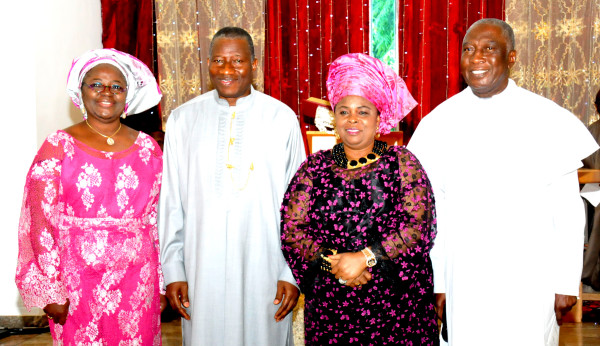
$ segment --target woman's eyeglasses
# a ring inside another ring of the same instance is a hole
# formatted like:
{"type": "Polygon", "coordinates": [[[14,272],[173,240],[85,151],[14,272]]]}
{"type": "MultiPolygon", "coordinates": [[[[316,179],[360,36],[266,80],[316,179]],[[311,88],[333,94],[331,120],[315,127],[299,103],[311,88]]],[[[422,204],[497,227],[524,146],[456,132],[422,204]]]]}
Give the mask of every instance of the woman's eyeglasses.
{"type": "Polygon", "coordinates": [[[128,89],[125,87],[123,87],[117,84],[109,85],[104,85],[98,82],[90,84],[85,84],[86,86],[95,91],[98,93],[104,92],[107,88],[114,95],[120,94],[126,91],[128,89]]]}

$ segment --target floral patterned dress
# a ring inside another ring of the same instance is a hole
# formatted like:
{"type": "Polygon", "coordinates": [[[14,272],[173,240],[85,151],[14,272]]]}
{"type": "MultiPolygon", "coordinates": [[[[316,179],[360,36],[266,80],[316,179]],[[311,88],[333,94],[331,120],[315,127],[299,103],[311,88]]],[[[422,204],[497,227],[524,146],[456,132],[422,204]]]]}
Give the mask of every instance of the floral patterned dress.
{"type": "Polygon", "coordinates": [[[282,250],[305,297],[305,322],[306,344],[315,345],[354,343],[364,345],[433,345],[438,343],[438,330],[434,305],[432,269],[429,254],[435,235],[435,215],[433,194],[425,172],[416,158],[405,147],[391,147],[376,162],[358,169],[348,170],[335,165],[331,150],[319,152],[310,156],[301,167],[290,184],[282,206],[282,250]],[[339,253],[359,251],[370,245],[379,263],[369,269],[373,279],[361,287],[353,288],[340,284],[333,274],[321,270],[320,254],[326,249],[336,249],[339,253]]]}
{"type": "Polygon", "coordinates": [[[62,345],[161,345],[160,322],[160,291],[162,287],[162,273],[160,267],[156,217],[162,170],[162,153],[156,142],[141,131],[133,146],[121,152],[105,152],[96,150],[76,140],[64,131],[57,131],[49,136],[39,150],[27,176],[19,228],[19,252],[16,282],[26,307],[44,307],[50,303],[63,303],[70,299],[69,313],[64,326],[50,322],[54,343],[62,345]]]}

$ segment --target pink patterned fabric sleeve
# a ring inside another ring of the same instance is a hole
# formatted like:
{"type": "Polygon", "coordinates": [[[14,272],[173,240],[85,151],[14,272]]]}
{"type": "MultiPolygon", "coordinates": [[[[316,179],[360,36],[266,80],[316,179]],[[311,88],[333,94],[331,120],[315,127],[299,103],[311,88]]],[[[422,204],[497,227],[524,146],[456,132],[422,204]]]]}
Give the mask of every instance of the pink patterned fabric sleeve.
{"type": "Polygon", "coordinates": [[[46,140],[38,152],[27,175],[19,226],[19,251],[16,278],[16,283],[22,297],[24,304],[28,310],[36,306],[42,308],[51,303],[65,303],[67,297],[67,292],[61,276],[61,261],[58,241],[59,237],[57,224],[58,216],[58,201],[59,191],[62,187],[60,182],[62,161],[65,155],[61,142],[52,143],[46,140]]]}
{"type": "MultiPolygon", "coordinates": [[[[148,215],[149,223],[151,227],[150,231],[154,246],[156,250],[156,270],[158,275],[159,283],[160,294],[164,295],[166,292],[164,282],[164,278],[161,265],[160,258],[160,249],[158,232],[157,215],[161,183],[162,179],[162,174],[161,172],[157,174],[157,177],[152,188],[151,196],[153,196],[151,201],[147,204],[147,208],[146,213],[148,215]]],[[[157,149],[158,149],[158,144],[155,144],[157,149]]],[[[162,153],[158,154],[162,156],[162,153]]]]}
{"type": "Polygon", "coordinates": [[[158,193],[156,199],[152,204],[153,208],[153,213],[151,217],[153,221],[151,232],[156,250],[157,261],[156,270],[158,274],[160,295],[165,295],[166,291],[160,258],[160,249],[158,233],[158,226],[156,220],[158,204],[158,193]]]}
{"type": "MultiPolygon", "coordinates": [[[[156,265],[154,269],[158,275],[160,295],[166,293],[163,274],[160,259],[160,250],[157,217],[161,183],[162,181],[162,159],[160,162],[160,166],[155,176],[149,196],[150,196],[149,200],[144,209],[144,214],[148,221],[150,228],[149,232],[153,242],[153,245],[156,251],[156,265]]],[[[162,158],[163,153],[158,144],[152,137],[144,135],[142,139],[138,139],[137,144],[148,150],[144,156],[146,157],[150,155],[162,158]]]]}

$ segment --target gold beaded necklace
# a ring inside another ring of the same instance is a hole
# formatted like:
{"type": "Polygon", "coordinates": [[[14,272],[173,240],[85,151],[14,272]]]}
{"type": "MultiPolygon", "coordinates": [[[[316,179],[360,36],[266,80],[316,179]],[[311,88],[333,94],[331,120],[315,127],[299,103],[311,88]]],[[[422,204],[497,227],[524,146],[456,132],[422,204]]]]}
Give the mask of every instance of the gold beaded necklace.
{"type": "Polygon", "coordinates": [[[229,138],[227,152],[227,157],[226,168],[229,170],[232,183],[232,186],[239,191],[243,190],[247,187],[251,173],[253,172],[254,168],[253,162],[251,162],[246,180],[244,184],[241,188],[237,187],[233,175],[233,170],[235,167],[230,160],[230,153],[231,149],[235,142],[235,138],[232,135],[232,129],[233,123],[235,119],[235,112],[233,112],[231,118],[229,133],[229,138]]]}
{"type": "Polygon", "coordinates": [[[336,164],[340,167],[346,169],[353,169],[362,167],[370,164],[376,161],[384,154],[387,149],[387,143],[382,141],[375,140],[373,148],[371,153],[369,153],[366,157],[362,157],[356,160],[348,160],[345,152],[343,143],[336,144],[332,150],[332,156],[336,164]]]}

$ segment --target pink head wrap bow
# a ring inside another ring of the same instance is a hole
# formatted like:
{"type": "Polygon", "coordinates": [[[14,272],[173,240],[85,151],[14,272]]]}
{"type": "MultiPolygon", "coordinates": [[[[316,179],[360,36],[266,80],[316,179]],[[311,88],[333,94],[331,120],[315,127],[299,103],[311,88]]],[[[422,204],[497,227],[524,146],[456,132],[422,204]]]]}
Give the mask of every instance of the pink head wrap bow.
{"type": "Polygon", "coordinates": [[[136,58],[126,53],[113,49],[96,49],[85,53],[73,61],[72,66],[67,79],[67,92],[75,105],[79,108],[84,108],[81,88],[85,75],[94,67],[101,64],[109,64],[114,66],[122,72],[127,82],[126,112],[130,114],[136,114],[146,110],[158,104],[162,96],[160,89],[153,74],[145,64],[136,58]]]}
{"type": "Polygon", "coordinates": [[[409,92],[403,79],[389,67],[385,65],[378,59],[362,53],[350,53],[338,57],[330,66],[326,84],[328,93],[328,98],[334,111],[337,103],[346,96],[351,95],[360,96],[365,98],[375,105],[380,113],[380,121],[378,133],[387,134],[418,104],[409,92]]]}

